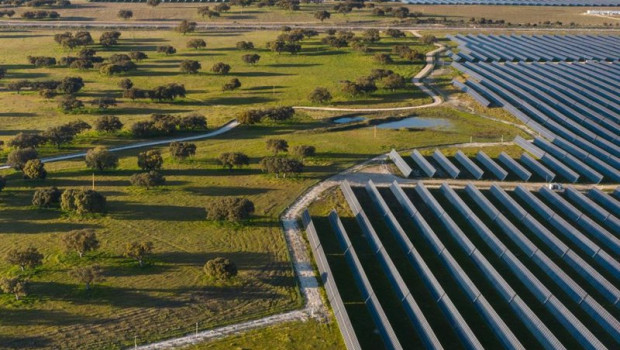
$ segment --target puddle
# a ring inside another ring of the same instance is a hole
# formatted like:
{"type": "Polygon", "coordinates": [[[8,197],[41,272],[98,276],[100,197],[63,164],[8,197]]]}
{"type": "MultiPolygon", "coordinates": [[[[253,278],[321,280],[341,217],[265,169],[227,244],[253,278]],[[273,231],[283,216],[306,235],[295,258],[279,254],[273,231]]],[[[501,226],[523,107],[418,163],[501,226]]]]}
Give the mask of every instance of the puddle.
{"type": "Polygon", "coordinates": [[[428,118],[410,117],[399,121],[389,122],[377,125],[378,128],[385,129],[417,128],[445,127],[451,126],[451,122],[445,119],[428,118]]]}
{"type": "Polygon", "coordinates": [[[344,117],[336,119],[333,120],[334,123],[339,124],[345,124],[349,123],[358,122],[366,120],[366,118],[361,116],[357,116],[353,117],[344,117]]]}

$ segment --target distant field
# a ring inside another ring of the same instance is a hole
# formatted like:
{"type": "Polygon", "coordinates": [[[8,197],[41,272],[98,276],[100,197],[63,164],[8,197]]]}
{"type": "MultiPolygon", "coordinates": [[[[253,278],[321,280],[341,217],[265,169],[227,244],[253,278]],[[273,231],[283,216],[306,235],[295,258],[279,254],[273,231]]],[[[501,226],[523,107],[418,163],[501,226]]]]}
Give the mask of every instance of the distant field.
{"type": "MultiPolygon", "coordinates": [[[[58,99],[45,100],[36,92],[0,91],[0,118],[2,125],[0,140],[7,140],[20,131],[40,131],[48,127],[80,118],[90,123],[102,113],[116,115],[128,126],[152,113],[168,113],[175,114],[193,112],[207,115],[210,127],[216,127],[233,118],[241,110],[277,105],[311,105],[306,96],[317,86],[329,88],[334,98],[330,105],[342,107],[381,107],[417,105],[430,102],[430,98],[411,85],[407,89],[381,90],[367,97],[352,98],[340,91],[341,80],[352,80],[368,75],[373,68],[390,69],[407,77],[413,77],[421,68],[423,63],[407,63],[397,57],[393,64],[379,65],[372,59],[375,52],[390,52],[393,45],[406,44],[421,52],[428,52],[434,47],[421,44],[411,36],[401,39],[384,38],[372,46],[376,51],[369,53],[359,53],[348,48],[336,49],[327,47],[319,42],[325,34],[302,41],[302,52],[296,55],[271,53],[265,49],[266,42],[275,39],[279,33],[266,31],[244,32],[209,32],[184,35],[169,31],[124,31],[118,47],[107,50],[94,46],[100,56],[106,57],[114,53],[126,53],[132,50],[143,50],[150,58],[138,63],[138,71],[111,77],[102,75],[95,69],[84,71],[63,67],[37,68],[27,63],[26,56],[52,56],[59,60],[61,56],[77,55],[77,49],[72,52],[61,48],[53,40],[53,35],[60,31],[1,32],[0,44],[3,48],[0,65],[8,70],[7,76],[0,81],[0,89],[12,81],[23,79],[41,80],[50,79],[61,79],[66,76],[82,76],[85,81],[85,88],[77,94],[78,99],[88,102],[96,97],[113,96],[119,99],[119,105],[104,112],[90,109],[88,114],[64,114],[58,107],[58,99]],[[121,78],[130,78],[136,87],[147,89],[173,82],[184,84],[188,92],[187,97],[170,103],[154,103],[147,99],[136,100],[120,99],[121,91],[117,84],[121,78]],[[183,74],[178,70],[180,62],[188,59],[200,61],[202,68],[201,72],[193,75],[183,74]],[[217,75],[210,72],[211,65],[221,61],[232,65],[231,73],[225,75],[217,75]],[[207,42],[207,49],[199,50],[186,48],[187,40],[200,37],[207,42]],[[233,78],[238,78],[242,85],[239,90],[223,93],[221,86],[233,78]],[[257,65],[242,63],[241,56],[248,53],[257,53],[262,57],[257,65]],[[154,52],[158,45],[173,45],[178,53],[168,56],[154,52]],[[236,50],[235,43],[242,40],[254,42],[255,50],[236,50]]],[[[92,136],[83,137],[78,147],[85,147],[97,142],[108,144],[127,142],[127,138],[92,136]]],[[[91,31],[93,38],[97,41],[101,32],[91,31]]]]}
{"type": "MultiPolygon", "coordinates": [[[[208,6],[213,7],[215,3],[164,3],[154,8],[142,3],[89,2],[82,0],[74,0],[71,8],[55,10],[61,14],[61,20],[78,21],[118,21],[117,13],[121,9],[132,9],[134,18],[125,22],[167,22],[185,19],[211,23],[264,23],[329,25],[365,24],[396,25],[408,23],[389,16],[383,17],[372,15],[372,9],[356,9],[345,15],[336,13],[332,9],[336,2],[329,1],[322,4],[301,4],[300,11],[290,11],[277,8],[259,8],[252,6],[243,9],[235,6],[228,12],[223,14],[218,18],[203,18],[197,14],[197,7],[208,6]],[[331,18],[321,22],[314,18],[314,12],[324,9],[332,12],[331,18]]],[[[566,24],[573,22],[579,25],[589,26],[615,22],[609,18],[583,15],[587,9],[618,9],[614,7],[564,7],[472,5],[468,6],[391,4],[377,4],[378,7],[397,6],[407,7],[412,12],[422,12],[422,18],[435,18],[440,22],[444,18],[457,21],[462,20],[466,22],[472,17],[506,21],[513,23],[535,23],[547,21],[555,22],[560,21],[566,24]]],[[[17,10],[18,14],[24,10],[17,10]]]]}

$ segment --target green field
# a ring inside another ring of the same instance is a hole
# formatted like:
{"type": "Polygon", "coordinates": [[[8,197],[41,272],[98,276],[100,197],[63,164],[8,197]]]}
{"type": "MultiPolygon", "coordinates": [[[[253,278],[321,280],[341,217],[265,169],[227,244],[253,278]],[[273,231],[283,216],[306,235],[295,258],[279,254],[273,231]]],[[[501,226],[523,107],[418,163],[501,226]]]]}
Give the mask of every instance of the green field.
{"type": "MultiPolygon", "coordinates": [[[[5,79],[0,80],[0,103],[3,107],[0,117],[3,126],[0,132],[0,140],[7,140],[20,131],[41,131],[48,127],[80,118],[90,123],[101,114],[117,115],[128,128],[134,121],[146,119],[150,113],[169,113],[178,114],[194,112],[206,115],[210,126],[216,127],[235,117],[236,113],[244,109],[278,105],[311,105],[306,96],[317,86],[328,88],[334,97],[331,105],[341,107],[380,107],[417,105],[430,102],[429,98],[412,85],[400,91],[380,90],[366,97],[353,98],[340,92],[341,80],[352,80],[368,75],[373,68],[390,69],[407,77],[412,77],[421,69],[422,63],[408,63],[397,59],[394,64],[381,66],[374,62],[372,55],[376,52],[389,52],[395,44],[407,44],[421,52],[431,51],[432,47],[423,45],[411,36],[401,39],[384,38],[373,46],[375,52],[362,54],[348,48],[334,49],[319,43],[323,35],[302,41],[302,52],[296,55],[271,53],[265,49],[266,42],[275,39],[279,32],[209,32],[187,35],[171,32],[124,31],[118,47],[97,52],[105,58],[115,53],[126,53],[132,50],[144,51],[150,58],[138,63],[138,71],[111,77],[102,75],[95,69],[84,71],[61,67],[37,68],[27,63],[26,56],[52,56],[58,60],[61,56],[76,55],[78,50],[71,52],[60,47],[53,40],[54,31],[32,31],[28,32],[3,32],[0,37],[3,53],[0,57],[0,66],[7,68],[8,73],[5,79]],[[57,99],[44,99],[36,92],[1,91],[10,82],[22,79],[42,80],[61,79],[66,76],[82,76],[86,86],[78,93],[77,98],[86,102],[85,114],[65,114],[59,108],[57,99]],[[122,98],[118,83],[121,78],[130,78],[136,87],[147,89],[173,82],[184,84],[188,92],[187,97],[168,103],[156,103],[146,99],[131,100],[122,98]],[[103,112],[92,108],[86,103],[100,96],[112,96],[118,99],[119,105],[103,112]],[[188,59],[200,61],[202,72],[193,75],[183,74],[178,70],[180,62],[188,59]],[[218,75],[210,72],[210,67],[217,62],[226,62],[233,67],[228,75],[218,75]],[[238,78],[243,85],[238,91],[222,92],[221,86],[232,78],[238,78]],[[205,50],[188,49],[185,42],[194,38],[202,38],[208,43],[205,50]],[[242,63],[241,55],[256,52],[262,57],[256,66],[242,63]],[[177,48],[177,54],[168,56],[154,52],[158,45],[171,45],[177,48]],[[257,50],[244,51],[235,49],[235,43],[243,40],[253,42],[257,50]]],[[[128,142],[126,134],[103,137],[89,133],[81,136],[73,148],[85,148],[97,143],[107,145],[128,142]]],[[[98,40],[100,32],[91,31],[92,37],[98,40]]],[[[43,149],[43,154],[56,151],[43,149]]]]}
{"type": "MultiPolygon", "coordinates": [[[[135,151],[122,153],[120,169],[96,175],[96,188],[109,197],[108,215],[83,218],[66,214],[58,210],[41,210],[31,207],[30,201],[35,188],[53,185],[63,188],[90,187],[92,173],[81,160],[47,164],[49,178],[41,183],[21,180],[19,174],[9,171],[9,185],[0,195],[0,228],[3,243],[0,247],[0,256],[12,247],[37,246],[46,256],[43,266],[29,273],[33,287],[31,296],[20,302],[7,295],[0,296],[0,307],[4,316],[0,324],[0,340],[15,347],[54,347],[61,343],[71,347],[118,347],[132,343],[135,335],[142,342],[191,332],[196,322],[204,329],[299,307],[301,303],[277,218],[280,212],[311,184],[374,155],[388,150],[469,141],[470,134],[487,141],[495,140],[502,135],[517,135],[514,128],[446,108],[419,110],[417,116],[448,119],[452,127],[417,131],[356,128],[351,130],[314,132],[329,127],[329,123],[302,116],[283,124],[242,127],[216,139],[197,142],[198,150],[196,157],[185,162],[172,162],[165,153],[164,171],[168,184],[161,189],[141,190],[129,186],[128,177],[137,171],[135,151]],[[265,149],[265,139],[275,136],[287,139],[290,145],[308,144],[317,146],[317,156],[306,160],[306,171],[299,177],[285,180],[262,174],[257,165],[260,158],[270,154],[265,149]],[[256,204],[256,217],[246,226],[210,223],[204,219],[204,207],[209,200],[223,195],[248,197],[256,204]],[[61,249],[58,234],[82,227],[95,227],[102,241],[101,250],[81,260],[61,249]],[[240,277],[229,285],[214,284],[203,276],[202,266],[207,259],[219,255],[228,256],[240,266],[240,277]],[[66,275],[73,266],[95,262],[106,268],[106,279],[89,293],[66,275]],[[133,262],[121,257],[124,244],[133,240],[152,240],[155,244],[155,253],[148,268],[138,269],[133,262]],[[230,172],[215,164],[214,158],[222,151],[242,151],[251,157],[251,167],[230,172]]],[[[0,271],[13,276],[19,270],[0,261],[0,271]]]]}

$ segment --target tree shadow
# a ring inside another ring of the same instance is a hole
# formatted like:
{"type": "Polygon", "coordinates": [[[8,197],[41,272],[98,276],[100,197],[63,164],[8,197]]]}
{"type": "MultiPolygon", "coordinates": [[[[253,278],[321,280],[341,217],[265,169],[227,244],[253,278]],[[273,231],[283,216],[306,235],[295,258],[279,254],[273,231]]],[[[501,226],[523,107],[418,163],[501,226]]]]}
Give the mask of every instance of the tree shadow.
{"type": "Polygon", "coordinates": [[[205,220],[206,214],[205,208],[201,207],[178,206],[168,205],[150,205],[133,202],[110,202],[108,210],[115,218],[123,220],[143,220],[176,221],[198,221],[205,220]]]}
{"type": "Polygon", "coordinates": [[[263,194],[272,190],[265,188],[234,187],[219,186],[217,187],[185,187],[183,190],[190,193],[199,195],[208,196],[245,196],[263,194]]]}
{"type": "Polygon", "coordinates": [[[272,86],[255,86],[242,89],[242,90],[247,91],[267,91],[275,89],[280,89],[287,88],[287,86],[274,85],[272,86]]]}
{"type": "Polygon", "coordinates": [[[275,99],[263,97],[246,97],[243,96],[239,97],[220,97],[207,100],[209,104],[216,105],[237,105],[252,104],[265,103],[275,101],[275,99]]]}
{"type": "Polygon", "coordinates": [[[287,76],[291,76],[296,74],[279,73],[271,72],[231,72],[230,75],[242,77],[270,77],[287,76]]]}
{"type": "Polygon", "coordinates": [[[306,52],[302,52],[304,56],[327,56],[340,55],[347,54],[347,51],[339,50],[332,50],[328,51],[316,51],[306,52]]]}
{"type": "MultiPolygon", "coordinates": [[[[17,337],[11,336],[0,335],[0,343],[4,349],[14,349],[37,348],[43,348],[50,347],[53,343],[49,338],[41,336],[21,336],[17,337]]],[[[0,310],[0,313],[4,314],[5,310],[0,310]]]]}
{"type": "MultiPolygon", "coordinates": [[[[29,117],[36,116],[36,114],[35,113],[23,112],[0,112],[0,117],[29,117]]],[[[17,131],[20,132],[24,132],[23,130],[21,131],[17,131]]]]}
{"type": "Polygon", "coordinates": [[[9,222],[0,222],[0,232],[7,232],[23,234],[32,234],[56,232],[67,232],[73,230],[87,228],[99,228],[100,225],[77,223],[60,222],[54,223],[47,222],[45,223],[36,223],[29,219],[28,221],[12,220],[9,222]]]}
{"type": "Polygon", "coordinates": [[[309,63],[275,63],[277,64],[272,64],[264,65],[268,67],[281,68],[298,68],[307,67],[320,66],[323,64],[309,63]]]}
{"type": "MultiPolygon", "coordinates": [[[[30,309],[22,308],[20,309],[1,309],[3,325],[18,326],[39,326],[43,325],[56,326],[63,326],[81,324],[97,323],[96,320],[80,315],[76,315],[60,310],[30,309]]],[[[30,284],[33,294],[37,294],[43,289],[47,289],[47,283],[39,282],[31,282],[30,284]]],[[[3,347],[6,344],[2,341],[2,337],[0,334],[0,343],[3,347]]]]}

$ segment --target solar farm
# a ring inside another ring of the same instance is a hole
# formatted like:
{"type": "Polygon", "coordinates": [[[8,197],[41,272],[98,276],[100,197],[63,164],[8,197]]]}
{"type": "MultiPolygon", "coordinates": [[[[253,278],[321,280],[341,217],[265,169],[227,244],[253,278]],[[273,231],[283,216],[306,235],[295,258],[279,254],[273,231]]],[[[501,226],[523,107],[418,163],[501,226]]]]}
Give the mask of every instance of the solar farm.
{"type": "Polygon", "coordinates": [[[411,4],[438,5],[502,5],[525,6],[619,6],[618,0],[404,0],[404,2],[411,4]]]}
{"type": "Polygon", "coordinates": [[[454,188],[445,183],[439,188],[428,188],[421,182],[414,186],[402,186],[395,182],[388,187],[378,187],[371,181],[364,187],[353,187],[346,181],[341,184],[341,192],[348,205],[327,215],[305,213],[303,220],[317,265],[348,348],[379,348],[381,343],[387,348],[568,348],[617,348],[620,337],[620,324],[618,320],[620,263],[614,258],[620,253],[619,220],[614,214],[620,211],[619,200],[596,189],[583,193],[570,187],[561,195],[545,187],[532,191],[520,186],[508,191],[497,185],[481,190],[471,183],[463,188],[454,188]],[[364,330],[364,321],[375,326],[379,334],[364,330]]]}
{"type": "Polygon", "coordinates": [[[522,152],[517,159],[503,151],[492,158],[481,148],[473,157],[460,150],[448,157],[441,149],[427,150],[391,151],[387,156],[398,170],[396,181],[341,181],[339,187],[301,216],[317,268],[348,349],[475,348],[617,349],[620,345],[620,188],[609,194],[591,184],[615,185],[620,181],[618,135],[620,72],[620,38],[608,36],[577,36],[457,35],[448,37],[460,46],[451,54],[452,66],[465,75],[451,82],[483,106],[503,108],[533,130],[530,141],[520,135],[510,142],[522,152]],[[564,184],[557,187],[544,184],[553,182],[564,184]]]}

